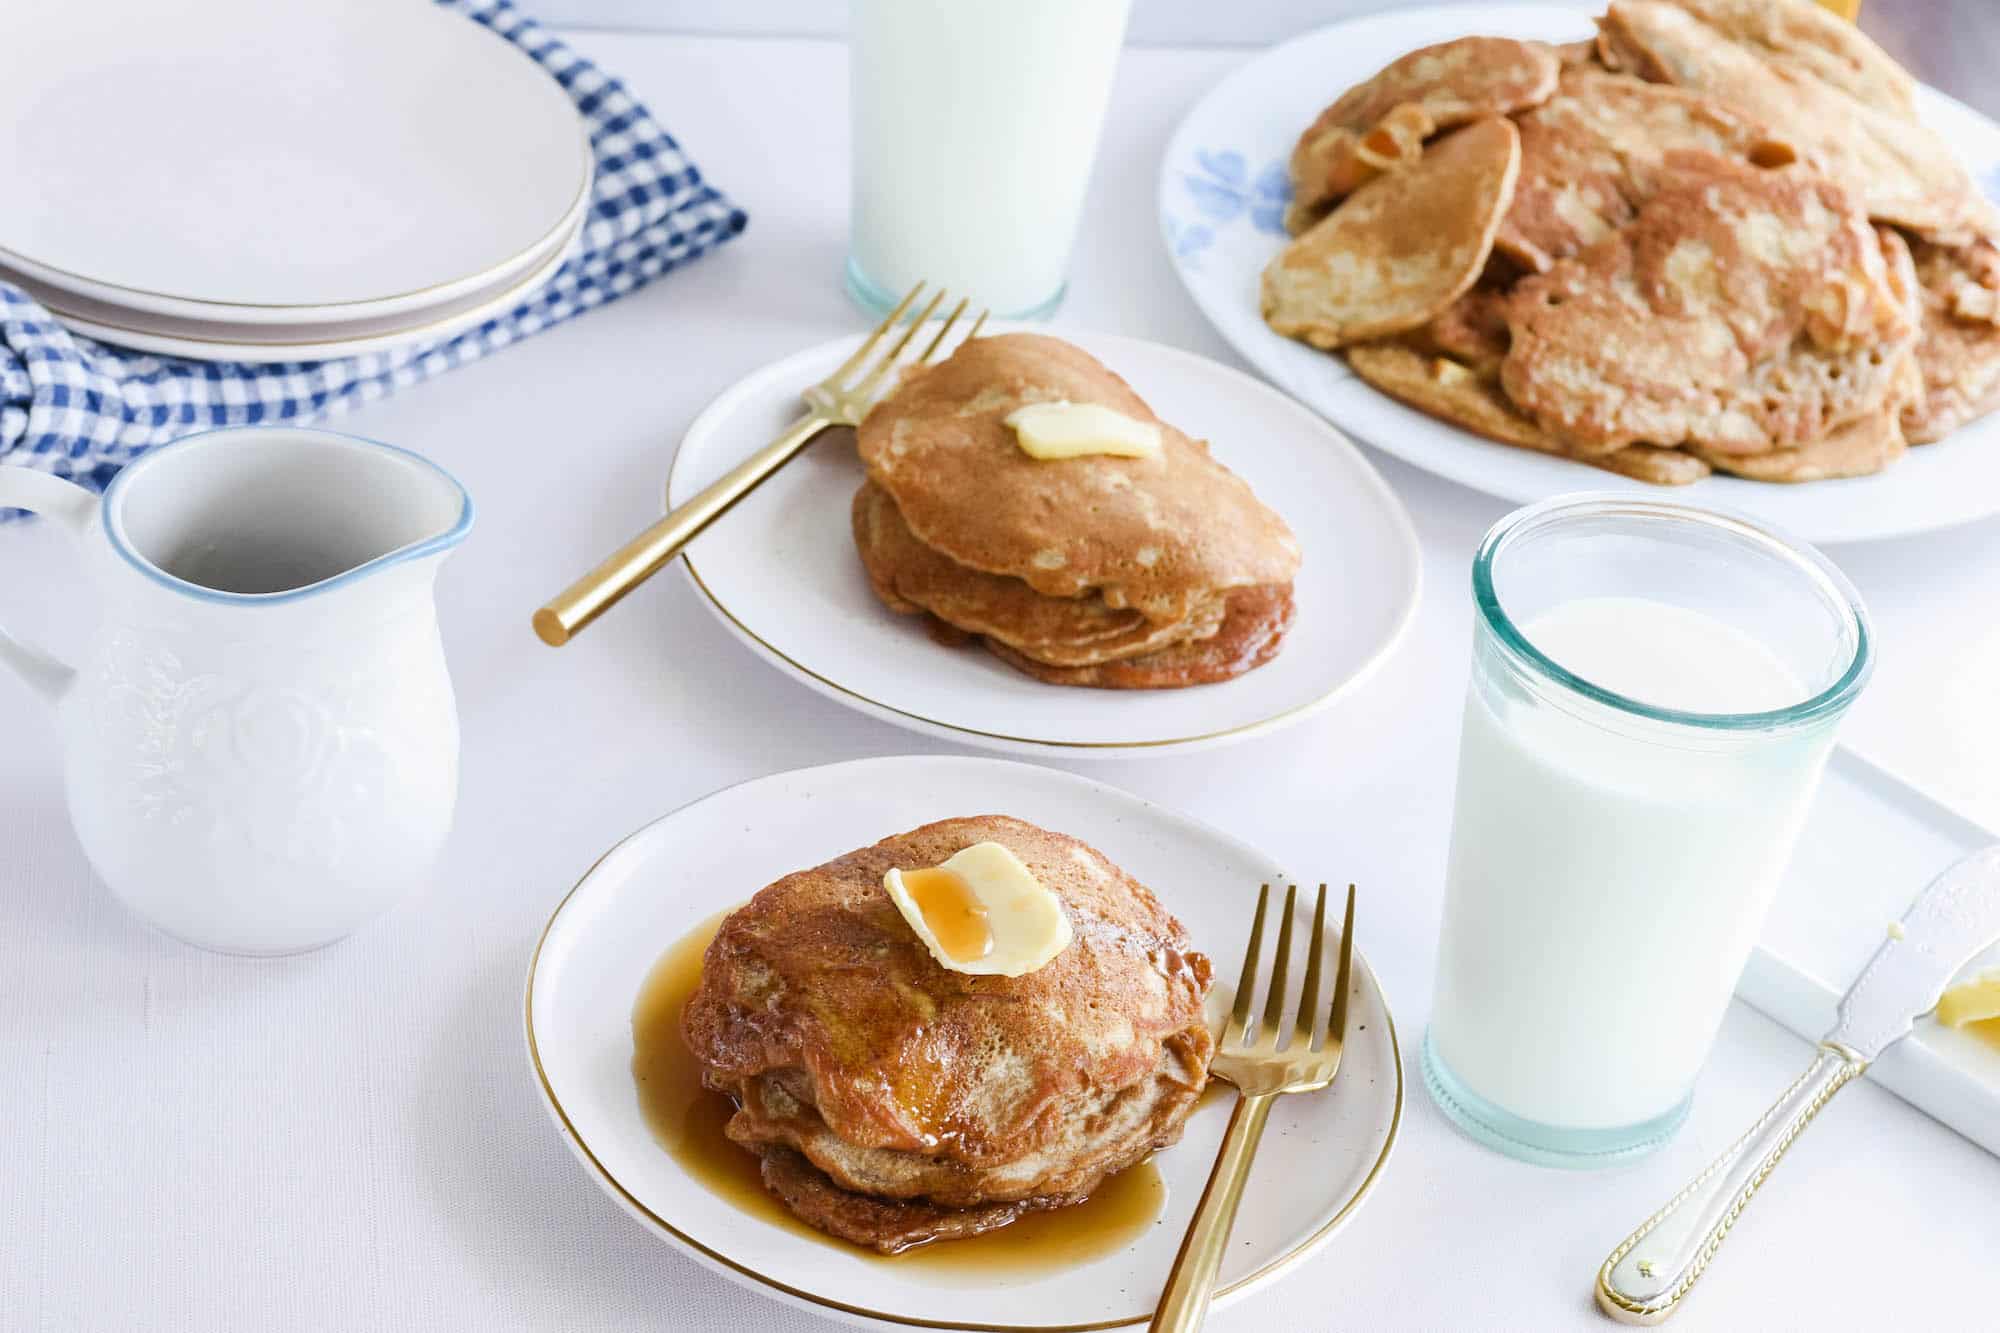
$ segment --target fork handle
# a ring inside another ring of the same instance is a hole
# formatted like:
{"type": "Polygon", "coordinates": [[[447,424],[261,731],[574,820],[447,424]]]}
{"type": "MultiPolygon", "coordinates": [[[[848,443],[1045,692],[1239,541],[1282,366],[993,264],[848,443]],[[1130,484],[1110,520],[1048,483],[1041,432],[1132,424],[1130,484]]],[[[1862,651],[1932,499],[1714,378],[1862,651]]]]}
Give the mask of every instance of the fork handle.
{"type": "Polygon", "coordinates": [[[532,619],[535,632],[546,644],[559,647],[666,564],[711,523],[791,459],[820,433],[835,423],[821,412],[810,412],[789,425],[778,437],[681,505],[677,506],[537,611],[532,619]]]}
{"type": "Polygon", "coordinates": [[[1208,1312],[1218,1272],[1257,1147],[1277,1093],[1240,1095],[1195,1216],[1183,1240],[1149,1329],[1154,1333],[1191,1333],[1202,1325],[1208,1312]]]}

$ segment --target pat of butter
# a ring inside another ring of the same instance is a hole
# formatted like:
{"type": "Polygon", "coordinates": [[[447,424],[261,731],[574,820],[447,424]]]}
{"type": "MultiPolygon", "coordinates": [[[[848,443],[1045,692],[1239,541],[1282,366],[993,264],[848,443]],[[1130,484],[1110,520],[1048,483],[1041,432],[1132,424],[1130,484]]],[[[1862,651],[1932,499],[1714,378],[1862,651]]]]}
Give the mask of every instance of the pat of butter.
{"type": "Polygon", "coordinates": [[[1960,1027],[1970,1023],[2000,1019],[2000,969],[1987,971],[1947,989],[1940,998],[1936,1011],[1937,1021],[1945,1026],[1960,1027]]]}
{"type": "Polygon", "coordinates": [[[1090,455],[1105,455],[1136,458],[1157,458],[1161,451],[1161,431],[1156,423],[1138,421],[1098,404],[1059,401],[1028,404],[1007,415],[1004,423],[1015,431],[1019,447],[1031,457],[1041,460],[1058,460],[1090,455]]]}
{"type": "Polygon", "coordinates": [[[1041,884],[1009,848],[991,841],[968,846],[935,868],[908,871],[892,868],[885,874],[884,885],[896,907],[942,968],[968,974],[1019,977],[1045,966],[1072,942],[1073,931],[1057,897],[1041,884]]]}

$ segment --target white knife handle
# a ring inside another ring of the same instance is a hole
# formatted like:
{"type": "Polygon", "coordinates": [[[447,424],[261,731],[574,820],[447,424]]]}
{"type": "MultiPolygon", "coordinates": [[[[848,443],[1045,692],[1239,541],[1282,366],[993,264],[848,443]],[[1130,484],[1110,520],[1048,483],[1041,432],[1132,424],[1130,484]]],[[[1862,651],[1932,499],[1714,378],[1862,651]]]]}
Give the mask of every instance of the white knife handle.
{"type": "Polygon", "coordinates": [[[1740,1139],[1610,1253],[1597,1275],[1596,1297],[1601,1310],[1622,1323],[1658,1324],[1670,1316],[1707,1267],[1741,1213],[1788,1148],[1838,1090],[1868,1067],[1865,1061],[1836,1046],[1822,1045],[1812,1065],[1740,1139]]]}

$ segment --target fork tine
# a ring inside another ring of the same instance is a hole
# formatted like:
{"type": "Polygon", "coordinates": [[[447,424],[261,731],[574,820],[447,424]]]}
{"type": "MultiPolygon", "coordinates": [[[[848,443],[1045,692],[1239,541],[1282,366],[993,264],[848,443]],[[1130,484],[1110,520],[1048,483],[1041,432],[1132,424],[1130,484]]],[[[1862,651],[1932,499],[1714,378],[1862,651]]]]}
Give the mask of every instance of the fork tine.
{"type": "Polygon", "coordinates": [[[1353,951],[1355,887],[1351,882],[1348,889],[1335,991],[1325,1045],[1338,1049],[1343,1041],[1347,1017],[1353,951]]]}
{"type": "Polygon", "coordinates": [[[1253,994],[1257,979],[1262,936],[1270,887],[1262,884],[1231,1015],[1217,1048],[1227,1047],[1243,1037],[1250,1017],[1253,994]]]}
{"type": "Polygon", "coordinates": [[[974,325],[966,337],[965,341],[971,341],[979,337],[990,312],[986,310],[982,310],[974,325]]]}
{"type": "Polygon", "coordinates": [[[847,376],[864,364],[877,344],[900,320],[926,286],[925,281],[919,281],[846,361],[836,370],[826,378],[826,382],[838,383],[845,380],[847,376]]]}
{"type": "Polygon", "coordinates": [[[1327,901],[1327,885],[1321,882],[1318,891],[1311,934],[1308,938],[1307,971],[1297,1013],[1292,1043],[1301,1049],[1310,1047],[1317,1017],[1324,945],[1323,935],[1327,901]]]}
{"type": "Polygon", "coordinates": [[[919,314],[910,321],[903,335],[886,354],[882,356],[874,367],[850,392],[863,396],[871,394],[889,370],[897,364],[901,355],[919,330],[932,316],[948,294],[941,288],[919,314]]]}
{"type": "Polygon", "coordinates": [[[1288,885],[1267,999],[1259,1034],[1259,1043],[1275,1049],[1282,1038],[1282,1022],[1285,1010],[1285,995],[1293,930],[1294,911],[1296,903],[1296,885],[1288,885]]]}
{"type": "Polygon", "coordinates": [[[937,334],[916,360],[920,363],[928,364],[945,340],[952,328],[968,307],[970,298],[962,298],[946,319],[937,334]]]}

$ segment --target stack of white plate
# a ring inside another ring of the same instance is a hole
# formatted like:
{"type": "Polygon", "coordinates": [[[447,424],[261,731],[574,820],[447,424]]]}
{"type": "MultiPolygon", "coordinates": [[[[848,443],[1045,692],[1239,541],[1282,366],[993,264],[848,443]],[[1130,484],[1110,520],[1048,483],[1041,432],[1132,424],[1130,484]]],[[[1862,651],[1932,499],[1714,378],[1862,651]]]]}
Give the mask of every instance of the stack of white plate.
{"type": "Polygon", "coordinates": [[[452,334],[525,300],[560,266],[581,230],[590,204],[592,159],[585,130],[566,91],[521,50],[479,24],[420,0],[68,0],[62,5],[19,5],[0,53],[0,178],[0,278],[19,284],[76,332],[133,348],[215,360],[296,361],[373,352],[452,334]]]}

